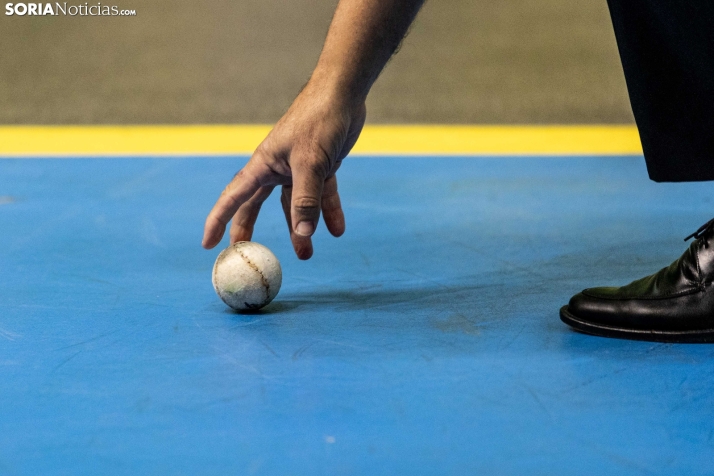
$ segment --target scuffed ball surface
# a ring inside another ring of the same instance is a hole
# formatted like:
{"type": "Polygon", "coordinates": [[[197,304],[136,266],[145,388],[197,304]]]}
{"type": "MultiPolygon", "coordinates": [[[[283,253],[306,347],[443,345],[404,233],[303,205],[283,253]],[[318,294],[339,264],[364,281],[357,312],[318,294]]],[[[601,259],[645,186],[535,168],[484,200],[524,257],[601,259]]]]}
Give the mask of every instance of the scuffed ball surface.
{"type": "Polygon", "coordinates": [[[282,272],[280,264],[277,258],[266,246],[253,242],[237,242],[221,252],[217,258],[213,270],[212,279],[214,288],[219,297],[229,306],[236,310],[257,310],[269,304],[279,292],[282,282],[282,272]]]}

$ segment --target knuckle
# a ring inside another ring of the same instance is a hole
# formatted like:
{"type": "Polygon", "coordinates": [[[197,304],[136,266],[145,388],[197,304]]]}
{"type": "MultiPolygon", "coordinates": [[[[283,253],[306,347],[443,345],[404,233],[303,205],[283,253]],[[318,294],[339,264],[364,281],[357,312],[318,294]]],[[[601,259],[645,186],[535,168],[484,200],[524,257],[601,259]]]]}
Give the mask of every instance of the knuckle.
{"type": "Polygon", "coordinates": [[[267,175],[277,174],[278,175],[290,175],[290,169],[287,163],[285,150],[284,151],[267,146],[262,142],[254,152],[251,158],[250,162],[267,175]]]}
{"type": "Polygon", "coordinates": [[[293,198],[292,203],[295,210],[299,212],[301,211],[312,212],[320,208],[320,200],[313,197],[300,197],[296,198],[293,198]]]}
{"type": "Polygon", "coordinates": [[[270,147],[265,143],[269,140],[266,138],[256,147],[253,154],[251,155],[255,158],[259,158],[258,159],[271,154],[269,153],[270,147]]]}
{"type": "Polygon", "coordinates": [[[322,179],[326,178],[330,168],[330,162],[325,158],[317,157],[313,154],[305,154],[300,158],[296,159],[293,165],[297,169],[322,178],[322,179]]]}
{"type": "Polygon", "coordinates": [[[330,210],[334,209],[341,208],[341,202],[339,196],[334,195],[327,197],[323,197],[322,204],[323,209],[327,209],[330,210]]]}
{"type": "Polygon", "coordinates": [[[273,163],[274,159],[273,154],[269,153],[259,146],[259,148],[255,150],[249,162],[253,166],[264,166],[273,163]]]}
{"type": "Polygon", "coordinates": [[[253,174],[248,171],[246,166],[240,170],[234,175],[233,180],[229,183],[227,188],[235,187],[238,183],[253,180],[253,174]]]}
{"type": "Polygon", "coordinates": [[[224,227],[227,225],[229,220],[224,219],[220,214],[212,214],[208,217],[207,222],[209,222],[212,220],[219,225],[219,226],[224,227]]]}
{"type": "Polygon", "coordinates": [[[227,208],[234,206],[236,202],[236,198],[234,196],[235,187],[230,184],[222,191],[220,199],[221,205],[227,208]]]}
{"type": "Polygon", "coordinates": [[[328,161],[313,161],[309,166],[309,170],[315,175],[319,176],[324,180],[329,172],[330,167],[328,161]]]}

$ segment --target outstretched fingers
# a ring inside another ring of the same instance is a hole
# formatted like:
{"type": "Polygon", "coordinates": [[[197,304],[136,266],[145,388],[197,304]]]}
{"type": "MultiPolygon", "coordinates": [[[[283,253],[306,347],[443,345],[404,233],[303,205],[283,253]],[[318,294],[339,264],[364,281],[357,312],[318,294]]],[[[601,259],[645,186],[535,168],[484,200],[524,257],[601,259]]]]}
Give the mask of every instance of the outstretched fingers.
{"type": "Polygon", "coordinates": [[[286,220],[289,229],[290,237],[295,252],[299,259],[306,260],[312,257],[313,253],[313,249],[311,239],[309,236],[302,236],[297,234],[294,229],[291,214],[291,199],[293,191],[293,187],[289,185],[283,185],[281,193],[281,203],[286,220]]]}
{"type": "Polygon", "coordinates": [[[345,220],[338,191],[336,176],[333,175],[324,182],[323,192],[321,201],[322,213],[325,223],[329,231],[333,236],[338,237],[342,235],[345,231],[345,220]]]}
{"type": "Polygon", "coordinates": [[[205,249],[210,249],[216,246],[224,235],[227,224],[241,206],[255,194],[267,178],[267,173],[263,171],[250,160],[247,165],[237,174],[224,190],[220,197],[209,214],[206,220],[202,245],[205,249]]]}
{"type": "Polygon", "coordinates": [[[231,222],[230,235],[230,240],[231,244],[241,241],[250,241],[252,237],[254,226],[258,217],[261,208],[263,204],[273,191],[274,186],[263,186],[257,190],[253,196],[241,206],[235,214],[231,222]]]}
{"type": "Polygon", "coordinates": [[[324,184],[328,172],[326,166],[321,161],[298,159],[292,163],[292,189],[290,206],[292,227],[296,235],[304,237],[309,237],[313,235],[316,229],[322,206],[322,196],[324,184]]]}
{"type": "MultiPolygon", "coordinates": [[[[345,230],[345,221],[337,188],[336,177],[332,176],[324,182],[320,203],[326,225],[331,234],[337,237],[342,235],[345,230]]],[[[281,193],[281,202],[290,234],[290,238],[295,252],[299,259],[306,260],[313,256],[313,247],[310,235],[300,234],[294,224],[293,217],[297,216],[293,201],[296,194],[293,186],[283,185],[281,193]]],[[[304,220],[304,210],[298,208],[297,215],[304,220]]],[[[307,216],[313,217],[316,211],[311,211],[312,215],[307,216]]],[[[316,213],[319,219],[319,209],[316,213]]],[[[316,227],[317,217],[314,222],[316,227]]]]}

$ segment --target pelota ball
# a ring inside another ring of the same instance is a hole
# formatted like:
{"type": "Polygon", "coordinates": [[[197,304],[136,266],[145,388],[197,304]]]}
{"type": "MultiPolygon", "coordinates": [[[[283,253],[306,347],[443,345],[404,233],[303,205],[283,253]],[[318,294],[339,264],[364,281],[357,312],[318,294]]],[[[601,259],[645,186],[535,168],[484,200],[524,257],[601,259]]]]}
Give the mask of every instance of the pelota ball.
{"type": "Polygon", "coordinates": [[[236,310],[256,310],[265,306],[273,300],[280,290],[282,279],[282,272],[280,264],[276,257],[266,246],[253,242],[237,242],[221,252],[217,258],[213,270],[212,279],[214,288],[219,297],[229,306],[236,310]]]}

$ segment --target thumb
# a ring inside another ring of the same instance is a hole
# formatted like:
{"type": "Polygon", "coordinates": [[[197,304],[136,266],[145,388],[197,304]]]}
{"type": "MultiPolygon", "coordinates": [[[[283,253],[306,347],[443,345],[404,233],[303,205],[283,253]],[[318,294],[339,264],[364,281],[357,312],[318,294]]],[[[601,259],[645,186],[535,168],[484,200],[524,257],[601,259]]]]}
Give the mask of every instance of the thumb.
{"type": "Polygon", "coordinates": [[[308,160],[297,160],[292,167],[293,183],[291,206],[291,216],[294,232],[300,236],[308,237],[313,235],[320,217],[321,203],[324,182],[327,174],[327,167],[318,159],[313,158],[308,160]]]}

